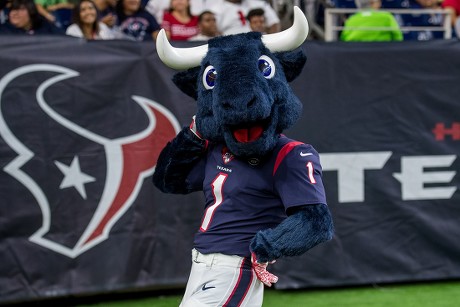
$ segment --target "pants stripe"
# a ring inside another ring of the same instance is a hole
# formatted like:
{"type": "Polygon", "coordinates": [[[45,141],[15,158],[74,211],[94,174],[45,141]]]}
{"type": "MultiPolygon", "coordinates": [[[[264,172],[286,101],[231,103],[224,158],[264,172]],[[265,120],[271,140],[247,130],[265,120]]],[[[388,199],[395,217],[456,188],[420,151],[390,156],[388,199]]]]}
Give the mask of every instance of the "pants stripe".
{"type": "Polygon", "coordinates": [[[232,292],[223,306],[223,307],[227,307],[240,306],[247,294],[251,286],[253,279],[253,275],[251,263],[249,258],[244,258],[244,259],[241,265],[238,280],[232,292]]]}

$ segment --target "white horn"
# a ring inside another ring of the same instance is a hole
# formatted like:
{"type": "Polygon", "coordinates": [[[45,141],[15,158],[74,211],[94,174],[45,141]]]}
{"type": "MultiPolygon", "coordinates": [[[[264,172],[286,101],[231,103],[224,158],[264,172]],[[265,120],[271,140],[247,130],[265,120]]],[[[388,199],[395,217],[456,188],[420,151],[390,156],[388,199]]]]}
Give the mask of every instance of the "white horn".
{"type": "Polygon", "coordinates": [[[164,64],[174,69],[181,70],[190,68],[200,66],[201,61],[204,57],[209,49],[207,44],[195,47],[185,48],[176,48],[171,45],[168,40],[164,28],[159,33],[156,40],[156,46],[157,52],[160,58],[164,64]]]}
{"type": "Polygon", "coordinates": [[[277,33],[270,34],[266,34],[262,36],[262,41],[267,48],[272,52],[277,52],[290,51],[295,49],[301,45],[305,40],[308,36],[309,30],[308,22],[304,14],[299,7],[295,6],[294,9],[294,20],[293,25],[289,28],[281,32],[277,33]]]}

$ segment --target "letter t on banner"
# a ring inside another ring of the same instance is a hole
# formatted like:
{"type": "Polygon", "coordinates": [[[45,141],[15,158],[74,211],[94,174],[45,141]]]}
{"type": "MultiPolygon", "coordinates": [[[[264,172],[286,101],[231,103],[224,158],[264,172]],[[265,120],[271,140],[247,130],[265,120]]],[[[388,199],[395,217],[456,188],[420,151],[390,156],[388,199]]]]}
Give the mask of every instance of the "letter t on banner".
{"type": "Polygon", "coordinates": [[[357,152],[355,153],[329,153],[320,155],[321,163],[323,167],[323,171],[338,171],[338,199],[339,203],[352,202],[364,202],[365,198],[364,191],[365,182],[364,177],[364,170],[381,169],[391,156],[392,152],[357,152]]]}

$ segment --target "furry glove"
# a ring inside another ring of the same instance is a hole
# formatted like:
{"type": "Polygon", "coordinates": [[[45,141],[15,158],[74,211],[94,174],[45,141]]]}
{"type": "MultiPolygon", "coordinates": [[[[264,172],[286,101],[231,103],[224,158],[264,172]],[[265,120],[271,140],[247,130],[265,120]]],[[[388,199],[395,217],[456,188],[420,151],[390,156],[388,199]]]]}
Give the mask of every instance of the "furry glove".
{"type": "Polygon", "coordinates": [[[184,127],[174,139],[166,145],[160,154],[158,159],[157,164],[153,178],[153,182],[157,188],[166,193],[176,193],[185,194],[194,191],[188,187],[186,182],[186,178],[193,167],[202,157],[206,150],[207,145],[207,141],[200,138],[200,136],[196,131],[195,121],[193,117],[192,124],[188,127],[184,127]]]}
{"type": "Polygon", "coordinates": [[[269,262],[285,256],[299,256],[318,244],[330,240],[333,235],[333,222],[327,205],[321,204],[316,205],[308,205],[301,207],[275,228],[259,231],[252,240],[250,246],[250,251],[256,255],[256,259],[260,262],[269,262]]]}

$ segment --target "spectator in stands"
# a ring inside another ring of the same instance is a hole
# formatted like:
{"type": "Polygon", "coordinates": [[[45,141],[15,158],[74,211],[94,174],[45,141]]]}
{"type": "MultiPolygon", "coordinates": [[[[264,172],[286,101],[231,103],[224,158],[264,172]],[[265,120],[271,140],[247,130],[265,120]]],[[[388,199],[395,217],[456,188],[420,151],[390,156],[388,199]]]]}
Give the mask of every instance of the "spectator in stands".
{"type": "Polygon", "coordinates": [[[249,25],[252,31],[258,32],[265,33],[265,14],[264,10],[260,8],[256,8],[249,11],[247,15],[247,19],[249,23],[249,25]]]}
{"type": "Polygon", "coordinates": [[[49,22],[39,14],[37,7],[33,0],[12,0],[11,4],[9,8],[8,21],[0,26],[0,34],[18,34],[35,35],[58,34],[65,34],[63,30],[58,28],[53,24],[49,22]]]}
{"type": "MultiPolygon", "coordinates": [[[[157,22],[161,24],[163,20],[163,16],[165,12],[169,11],[170,5],[170,0],[149,0],[145,6],[146,10],[156,18],[157,22]]],[[[190,11],[193,16],[198,16],[202,13],[207,10],[213,5],[218,2],[223,0],[190,0],[190,11]]]]}
{"type": "Polygon", "coordinates": [[[139,41],[151,41],[156,39],[160,28],[154,16],[147,12],[141,5],[141,0],[118,0],[116,8],[117,16],[117,30],[122,36],[121,38],[139,41]]]}
{"type": "Polygon", "coordinates": [[[403,35],[397,22],[393,15],[391,13],[379,10],[381,7],[381,0],[356,0],[356,6],[361,10],[350,16],[345,22],[344,29],[339,37],[343,41],[391,41],[399,41],[403,40],[403,35]]]}
{"type": "MultiPolygon", "coordinates": [[[[61,23],[66,22],[60,19],[59,16],[60,14],[64,15],[68,15],[69,20],[70,18],[72,8],[73,9],[74,5],[67,0],[35,0],[36,5],[39,13],[49,21],[54,23],[59,22],[61,23]]],[[[66,16],[62,18],[67,18],[66,16]]]]}
{"type": "Polygon", "coordinates": [[[112,28],[116,23],[116,6],[117,0],[94,0],[98,13],[98,19],[109,27],[112,28]]]}
{"type": "Polygon", "coordinates": [[[206,41],[214,37],[216,37],[220,35],[220,34],[217,29],[216,19],[214,14],[210,11],[203,11],[198,17],[198,23],[199,33],[193,37],[189,38],[189,41],[206,41]]]}
{"type": "MultiPolygon", "coordinates": [[[[402,14],[402,22],[404,26],[427,27],[443,27],[443,18],[442,14],[402,14]]],[[[438,31],[424,30],[422,31],[409,31],[404,33],[404,40],[417,40],[422,41],[436,39],[443,39],[444,35],[443,31],[438,31]]],[[[438,0],[410,0],[408,9],[439,9],[440,7],[438,0]]]]}
{"type": "Polygon", "coordinates": [[[107,39],[113,39],[114,35],[108,26],[102,22],[98,20],[97,12],[97,8],[92,0],[81,0],[74,9],[73,14],[73,21],[74,23],[67,28],[66,33],[68,35],[83,38],[90,40],[107,39]]]}
{"type": "Polygon", "coordinates": [[[252,31],[246,18],[247,14],[252,9],[259,8],[264,9],[266,21],[265,27],[268,33],[280,32],[280,21],[275,11],[266,1],[258,0],[216,0],[210,8],[210,11],[215,11],[218,29],[223,35],[242,33],[252,31]]]}
{"type": "Polygon", "coordinates": [[[165,12],[161,26],[165,30],[166,34],[170,40],[175,41],[182,41],[187,40],[192,37],[198,34],[199,31],[198,26],[198,17],[191,14],[190,9],[190,5],[189,0],[170,0],[170,7],[169,11],[165,12]]]}
{"type": "Polygon", "coordinates": [[[460,40],[460,17],[457,17],[454,29],[455,29],[455,31],[457,38],[459,38],[460,40]]]}
{"type": "Polygon", "coordinates": [[[6,7],[9,2],[8,0],[0,0],[0,24],[2,24],[6,22],[7,18],[7,12],[6,7]]]}
{"type": "Polygon", "coordinates": [[[460,37],[460,33],[458,27],[454,25],[459,24],[460,24],[460,0],[443,0],[441,4],[442,8],[451,10],[450,11],[450,12],[452,23],[455,28],[457,36],[458,37],[460,37]]]}

